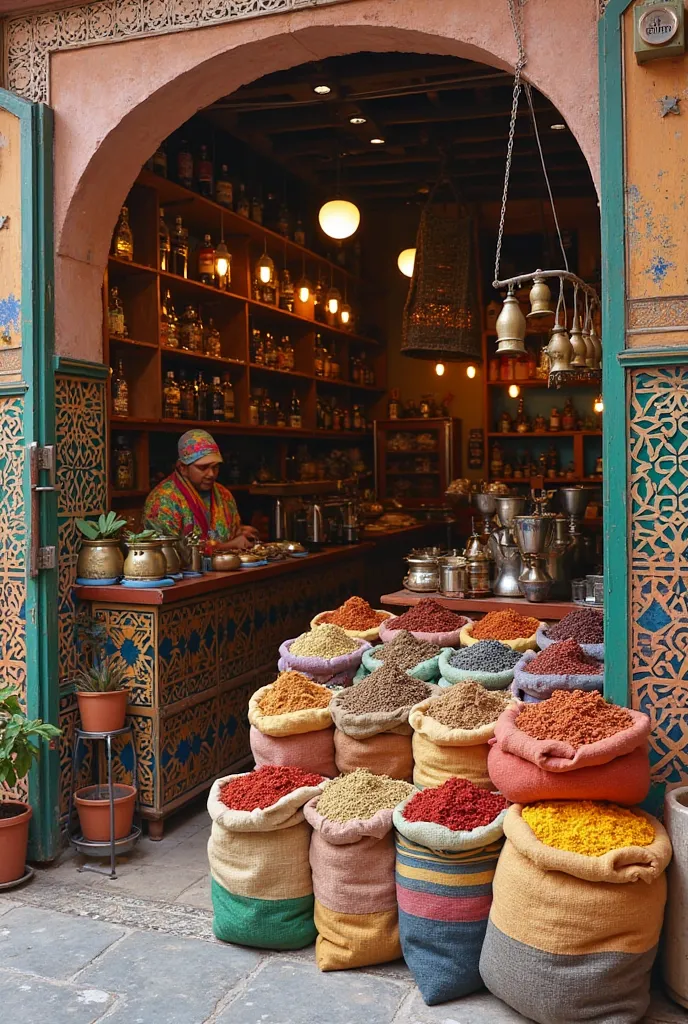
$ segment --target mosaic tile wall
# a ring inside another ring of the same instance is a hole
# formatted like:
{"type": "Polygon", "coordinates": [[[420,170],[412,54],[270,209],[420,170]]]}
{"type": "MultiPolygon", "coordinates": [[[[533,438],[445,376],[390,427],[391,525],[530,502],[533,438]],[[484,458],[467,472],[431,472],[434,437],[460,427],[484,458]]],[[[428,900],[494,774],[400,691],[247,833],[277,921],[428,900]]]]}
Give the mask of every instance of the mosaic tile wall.
{"type": "Polygon", "coordinates": [[[688,560],[688,366],[640,369],[631,373],[629,466],[631,533],[631,670],[632,706],[647,713],[652,718],[651,757],[654,783],[672,786],[688,780],[688,560]]]}

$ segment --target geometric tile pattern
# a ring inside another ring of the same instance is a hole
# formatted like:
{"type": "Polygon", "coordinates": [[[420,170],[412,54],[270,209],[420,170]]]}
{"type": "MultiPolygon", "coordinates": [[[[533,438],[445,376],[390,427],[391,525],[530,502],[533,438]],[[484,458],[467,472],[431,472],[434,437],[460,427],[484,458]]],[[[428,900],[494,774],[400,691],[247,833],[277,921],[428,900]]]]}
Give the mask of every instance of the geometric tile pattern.
{"type": "Polygon", "coordinates": [[[217,684],[217,642],[216,601],[207,600],[163,608],[158,617],[159,701],[162,706],[174,704],[186,698],[203,692],[217,684]]]}
{"type": "Polygon", "coordinates": [[[154,611],[125,609],[119,608],[99,609],[94,616],[98,621],[102,622],[107,634],[105,649],[113,664],[123,667],[126,673],[129,689],[129,705],[153,708],[155,677],[155,651],[156,617],[154,611]]]}
{"type": "Polygon", "coordinates": [[[25,695],[26,639],[26,616],[27,528],[23,489],[23,475],[25,451],[23,421],[24,396],[0,396],[0,610],[0,679],[15,686],[21,694],[25,695]]]}

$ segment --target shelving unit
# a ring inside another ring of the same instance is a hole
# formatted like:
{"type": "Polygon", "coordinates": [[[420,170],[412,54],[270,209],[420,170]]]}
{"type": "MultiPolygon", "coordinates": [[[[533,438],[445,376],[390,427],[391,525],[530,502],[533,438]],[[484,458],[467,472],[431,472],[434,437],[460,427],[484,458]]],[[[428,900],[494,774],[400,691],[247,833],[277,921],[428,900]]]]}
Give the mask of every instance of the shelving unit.
{"type": "Polygon", "coordinates": [[[461,419],[443,418],[381,420],[375,422],[375,459],[376,489],[378,500],[394,498],[407,507],[426,505],[442,505],[445,501],[444,495],[451,480],[461,475],[461,419]],[[395,441],[396,435],[408,435],[410,447],[400,448],[395,441]],[[427,462],[426,469],[417,469],[418,461],[427,462]],[[431,440],[421,441],[423,435],[431,440]]]}

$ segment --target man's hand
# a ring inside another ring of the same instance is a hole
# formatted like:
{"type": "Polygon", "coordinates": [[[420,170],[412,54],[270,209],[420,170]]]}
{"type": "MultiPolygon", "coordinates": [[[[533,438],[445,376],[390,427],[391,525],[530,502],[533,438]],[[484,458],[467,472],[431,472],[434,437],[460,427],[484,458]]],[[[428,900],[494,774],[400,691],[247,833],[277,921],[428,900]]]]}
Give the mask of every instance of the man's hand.
{"type": "Polygon", "coordinates": [[[250,550],[253,546],[252,542],[247,536],[240,532],[236,537],[229,541],[218,544],[215,550],[219,552],[238,550],[243,551],[250,550]]]}
{"type": "Polygon", "coordinates": [[[249,540],[255,542],[259,540],[259,534],[258,530],[254,527],[250,525],[243,525],[239,527],[239,535],[249,538],[249,540]]]}

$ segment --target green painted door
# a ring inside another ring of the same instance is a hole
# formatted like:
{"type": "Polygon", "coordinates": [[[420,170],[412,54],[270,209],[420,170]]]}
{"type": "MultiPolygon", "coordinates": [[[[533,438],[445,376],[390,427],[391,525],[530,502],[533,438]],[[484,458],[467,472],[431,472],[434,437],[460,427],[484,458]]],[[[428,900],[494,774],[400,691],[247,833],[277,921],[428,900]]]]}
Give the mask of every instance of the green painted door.
{"type": "MultiPolygon", "coordinates": [[[[4,682],[14,683],[24,698],[29,716],[58,723],[57,650],[57,526],[54,481],[54,453],[55,413],[53,364],[52,114],[47,106],[31,103],[0,89],[0,671],[4,682]]],[[[59,751],[45,748],[29,779],[29,799],[33,808],[30,857],[47,861],[57,853],[59,840],[58,791],[59,751]]]]}

